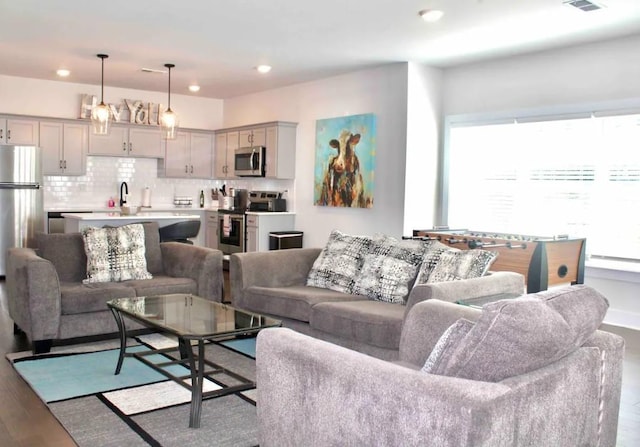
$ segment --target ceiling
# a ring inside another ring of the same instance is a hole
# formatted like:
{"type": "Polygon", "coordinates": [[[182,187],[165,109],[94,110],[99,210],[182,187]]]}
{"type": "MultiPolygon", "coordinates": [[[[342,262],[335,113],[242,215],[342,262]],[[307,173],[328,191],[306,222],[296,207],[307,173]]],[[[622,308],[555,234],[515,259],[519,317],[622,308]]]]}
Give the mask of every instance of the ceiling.
{"type": "Polygon", "coordinates": [[[100,84],[100,63],[97,52],[110,55],[105,62],[105,86],[160,91],[167,89],[166,74],[141,72],[142,67],[163,70],[165,62],[176,64],[171,73],[172,93],[218,98],[227,98],[311,80],[392,62],[413,61],[444,67],[640,33],[640,0],[594,0],[606,8],[591,13],[561,4],[562,0],[173,0],[111,0],[104,2],[79,0],[0,0],[0,74],[43,79],[60,80],[55,73],[58,68],[68,68],[72,73],[64,82],[100,84]],[[441,9],[446,13],[440,22],[431,24],[423,22],[417,14],[422,9],[441,9]],[[261,63],[273,66],[271,73],[262,76],[254,68],[261,63]],[[186,87],[191,83],[200,84],[200,93],[190,93],[186,87]]]}

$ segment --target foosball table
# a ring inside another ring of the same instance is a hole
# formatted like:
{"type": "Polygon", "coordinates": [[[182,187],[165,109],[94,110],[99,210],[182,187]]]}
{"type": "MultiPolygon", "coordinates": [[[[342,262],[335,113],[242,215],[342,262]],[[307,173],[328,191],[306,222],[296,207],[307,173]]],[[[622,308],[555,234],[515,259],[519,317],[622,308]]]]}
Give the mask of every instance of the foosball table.
{"type": "Polygon", "coordinates": [[[550,286],[564,284],[584,284],[585,250],[586,238],[570,238],[566,236],[545,237],[514,234],[484,232],[465,230],[434,230],[414,230],[411,238],[426,240],[436,240],[446,245],[460,249],[483,249],[497,252],[498,256],[490,267],[491,271],[513,271],[524,275],[528,293],[532,293],[545,290],[550,286]]]}

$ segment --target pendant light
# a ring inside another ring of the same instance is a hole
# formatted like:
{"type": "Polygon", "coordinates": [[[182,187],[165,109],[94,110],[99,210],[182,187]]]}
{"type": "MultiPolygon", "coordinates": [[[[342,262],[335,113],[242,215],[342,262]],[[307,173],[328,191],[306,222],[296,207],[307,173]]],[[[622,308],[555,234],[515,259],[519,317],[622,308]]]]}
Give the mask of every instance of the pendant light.
{"type": "Polygon", "coordinates": [[[104,54],[99,54],[96,56],[102,60],[101,90],[101,100],[100,104],[93,107],[91,113],[91,118],[93,133],[97,135],[108,135],[110,128],[110,124],[112,120],[112,113],[109,107],[104,102],[104,59],[108,58],[108,55],[104,54]]]}
{"type": "Polygon", "coordinates": [[[168,70],[168,107],[166,111],[162,112],[161,116],[160,121],[162,136],[165,139],[175,139],[177,135],[178,123],[178,118],[176,114],[171,110],[170,103],[171,75],[171,69],[176,65],[168,63],[164,65],[168,70]]]}

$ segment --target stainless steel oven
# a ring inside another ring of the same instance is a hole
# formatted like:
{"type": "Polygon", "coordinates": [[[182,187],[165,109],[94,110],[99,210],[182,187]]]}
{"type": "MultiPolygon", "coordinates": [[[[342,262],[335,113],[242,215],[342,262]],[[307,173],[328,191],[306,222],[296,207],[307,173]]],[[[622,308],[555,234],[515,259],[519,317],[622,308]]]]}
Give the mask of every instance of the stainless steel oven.
{"type": "Polygon", "coordinates": [[[224,254],[228,255],[233,253],[244,252],[245,250],[246,231],[245,226],[245,216],[244,212],[230,210],[218,209],[218,235],[219,233],[218,247],[224,254]]]}

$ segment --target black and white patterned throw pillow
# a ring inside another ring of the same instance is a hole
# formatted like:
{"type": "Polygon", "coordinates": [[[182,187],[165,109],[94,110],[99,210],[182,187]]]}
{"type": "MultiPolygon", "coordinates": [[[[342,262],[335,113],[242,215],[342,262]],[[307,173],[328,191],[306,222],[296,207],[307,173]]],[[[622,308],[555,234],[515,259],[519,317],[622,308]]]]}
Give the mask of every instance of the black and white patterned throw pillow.
{"type": "Polygon", "coordinates": [[[152,275],[147,270],[145,254],[145,237],[143,224],[131,224],[113,228],[98,228],[90,227],[83,229],[82,233],[87,257],[87,278],[82,282],[87,283],[131,280],[136,279],[151,279],[152,275]]]}

